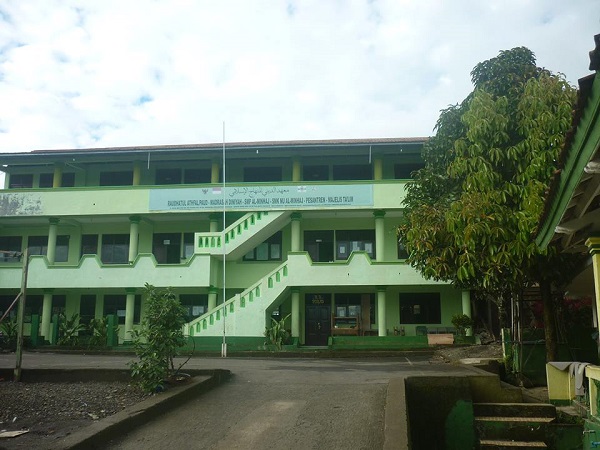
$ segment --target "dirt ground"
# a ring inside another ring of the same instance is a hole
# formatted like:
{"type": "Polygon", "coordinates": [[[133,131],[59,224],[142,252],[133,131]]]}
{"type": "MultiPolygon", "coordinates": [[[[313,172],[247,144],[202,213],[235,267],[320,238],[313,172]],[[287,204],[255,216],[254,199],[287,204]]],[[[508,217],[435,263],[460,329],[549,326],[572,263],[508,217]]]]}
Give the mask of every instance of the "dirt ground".
{"type": "MultiPolygon", "coordinates": [[[[130,384],[123,382],[40,383],[16,383],[0,380],[0,432],[7,431],[28,430],[28,432],[15,438],[0,438],[0,449],[31,449],[41,450],[55,448],[57,440],[97,420],[111,415],[146,398],[146,394],[130,384]]],[[[493,343],[488,345],[456,347],[443,347],[436,349],[429,362],[438,364],[455,363],[464,358],[498,358],[502,357],[500,344],[493,343]]]]}

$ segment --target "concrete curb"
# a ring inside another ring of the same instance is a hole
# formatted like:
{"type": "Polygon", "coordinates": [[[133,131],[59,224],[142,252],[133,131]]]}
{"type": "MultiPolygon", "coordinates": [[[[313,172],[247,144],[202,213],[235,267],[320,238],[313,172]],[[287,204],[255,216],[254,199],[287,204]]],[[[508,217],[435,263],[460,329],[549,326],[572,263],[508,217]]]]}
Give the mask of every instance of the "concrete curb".
{"type": "Polygon", "coordinates": [[[210,390],[227,380],[231,374],[229,370],[211,370],[209,371],[189,371],[195,376],[188,384],[177,386],[123,410],[116,414],[97,421],[57,442],[57,449],[65,450],[70,449],[84,450],[105,448],[105,444],[110,441],[162,414],[167,412],[201,394],[210,390]]]}
{"type": "Polygon", "coordinates": [[[385,405],[384,426],[384,441],[383,450],[409,450],[410,430],[408,420],[406,398],[405,377],[391,379],[388,386],[385,405]]]}

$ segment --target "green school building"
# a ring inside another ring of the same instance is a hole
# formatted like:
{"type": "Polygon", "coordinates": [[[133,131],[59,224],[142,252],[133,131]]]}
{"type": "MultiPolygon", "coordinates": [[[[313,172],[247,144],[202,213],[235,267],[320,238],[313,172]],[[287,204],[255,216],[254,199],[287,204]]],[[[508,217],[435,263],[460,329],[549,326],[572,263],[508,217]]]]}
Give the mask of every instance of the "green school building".
{"type": "Polygon", "coordinates": [[[5,172],[5,188],[0,194],[0,310],[4,314],[20,291],[24,262],[21,254],[27,249],[29,260],[25,317],[26,333],[30,333],[32,318],[39,321],[39,336],[52,343],[53,316],[79,314],[83,323],[105,316],[117,317],[120,344],[128,341],[144,316],[144,284],[171,288],[188,312],[185,332],[200,340],[221,337],[258,342],[272,319],[290,316],[286,323],[299,346],[327,346],[335,336],[408,336],[449,331],[453,314],[471,314],[469,293],[456,290],[451,285],[423,279],[405,260],[406,255],[395,237],[410,172],[422,166],[421,151],[425,138],[378,139],[269,142],[52,150],[0,154],[1,171],[5,172]]]}

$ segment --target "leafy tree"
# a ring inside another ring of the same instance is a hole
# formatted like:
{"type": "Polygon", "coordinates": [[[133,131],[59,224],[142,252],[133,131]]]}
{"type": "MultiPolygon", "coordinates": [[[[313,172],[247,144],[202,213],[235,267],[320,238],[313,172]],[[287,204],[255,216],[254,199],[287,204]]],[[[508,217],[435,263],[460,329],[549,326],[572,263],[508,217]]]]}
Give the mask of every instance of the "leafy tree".
{"type": "Polygon", "coordinates": [[[145,289],[146,301],[146,313],[140,329],[133,332],[133,339],[135,351],[140,361],[130,363],[133,378],[137,380],[141,388],[149,392],[155,391],[163,382],[178,371],[180,367],[175,370],[174,359],[178,350],[185,345],[183,330],[186,312],[174,294],[170,289],[160,289],[146,283],[145,289]]]}
{"type": "MultiPolygon", "coordinates": [[[[548,267],[555,267],[558,261],[569,258],[553,250],[543,251],[536,246],[534,239],[537,223],[543,207],[544,195],[552,175],[565,134],[571,123],[571,110],[577,92],[561,76],[537,67],[533,53],[523,46],[502,52],[496,57],[478,64],[471,73],[474,90],[461,104],[452,106],[442,111],[435,128],[436,134],[426,143],[423,153],[426,165],[414,175],[414,182],[407,187],[405,222],[399,227],[399,237],[409,251],[409,262],[427,278],[448,281],[463,289],[472,289],[480,295],[491,295],[497,301],[501,314],[506,300],[518,298],[526,286],[536,284],[540,286],[545,305],[549,311],[553,305],[549,289],[553,281],[564,282],[566,273],[559,279],[549,278],[548,267]]],[[[546,323],[547,358],[556,359],[556,340],[554,322],[549,314],[546,323]]]]}

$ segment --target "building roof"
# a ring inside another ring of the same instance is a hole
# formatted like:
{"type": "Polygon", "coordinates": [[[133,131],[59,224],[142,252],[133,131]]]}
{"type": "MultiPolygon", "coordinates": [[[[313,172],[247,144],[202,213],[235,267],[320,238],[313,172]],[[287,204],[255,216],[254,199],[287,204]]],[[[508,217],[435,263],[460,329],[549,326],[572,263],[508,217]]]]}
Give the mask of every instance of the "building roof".
{"type": "Polygon", "coordinates": [[[544,247],[553,242],[566,251],[586,252],[585,240],[591,235],[600,232],[600,77],[597,73],[600,69],[600,33],[594,37],[595,41],[595,49],[590,52],[590,69],[597,72],[579,80],[579,88],[578,99],[574,110],[572,127],[567,134],[558,164],[558,168],[551,183],[546,200],[544,210],[538,226],[537,244],[544,247]]]}

